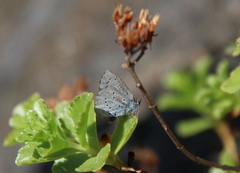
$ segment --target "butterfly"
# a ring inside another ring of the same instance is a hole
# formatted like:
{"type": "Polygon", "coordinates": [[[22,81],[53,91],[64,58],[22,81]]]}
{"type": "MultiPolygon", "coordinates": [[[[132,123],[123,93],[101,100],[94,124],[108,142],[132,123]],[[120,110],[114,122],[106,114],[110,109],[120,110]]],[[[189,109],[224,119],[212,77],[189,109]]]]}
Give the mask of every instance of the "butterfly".
{"type": "Polygon", "coordinates": [[[98,94],[95,99],[95,110],[98,115],[109,118],[110,121],[113,121],[120,116],[133,114],[137,116],[139,111],[137,107],[138,106],[140,105],[140,101],[136,100],[133,96],[133,95],[122,80],[109,70],[106,70],[104,74],[102,76],[100,82],[98,94]]]}

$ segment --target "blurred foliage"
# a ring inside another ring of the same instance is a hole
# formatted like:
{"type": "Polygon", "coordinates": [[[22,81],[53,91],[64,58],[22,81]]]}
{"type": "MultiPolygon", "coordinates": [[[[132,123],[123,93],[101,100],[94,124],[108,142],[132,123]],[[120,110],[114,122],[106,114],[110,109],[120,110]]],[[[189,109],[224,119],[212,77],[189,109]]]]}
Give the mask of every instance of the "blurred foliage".
{"type": "MultiPolygon", "coordinates": [[[[219,163],[227,165],[236,166],[237,166],[236,164],[229,153],[225,150],[224,150],[220,153],[219,158],[219,163]]],[[[209,173],[237,173],[234,171],[229,171],[223,170],[216,168],[212,167],[211,169],[210,167],[209,173]]]]}
{"type": "Polygon", "coordinates": [[[239,56],[240,54],[240,36],[236,41],[236,46],[232,54],[232,56],[239,56]]]}
{"type": "MultiPolygon", "coordinates": [[[[221,85],[221,89],[225,92],[232,94],[240,91],[240,78],[239,80],[240,72],[240,66],[239,66],[231,72],[230,77],[221,85]]],[[[229,45],[225,50],[225,53],[234,57],[239,56],[240,54],[240,36],[236,41],[236,43],[234,44],[229,45]]]]}
{"type": "Polygon", "coordinates": [[[191,110],[197,112],[202,116],[195,118],[181,121],[176,125],[177,133],[184,137],[188,137],[194,135],[203,131],[207,129],[216,127],[219,121],[225,120],[226,116],[231,114],[235,114],[239,115],[240,109],[240,94],[238,90],[240,86],[239,84],[239,80],[237,80],[239,71],[232,73],[231,77],[227,79],[229,75],[229,65],[227,61],[223,60],[217,64],[216,68],[215,73],[210,73],[210,69],[212,64],[210,57],[203,57],[196,62],[190,69],[175,70],[166,75],[162,83],[166,89],[170,90],[173,92],[162,95],[158,100],[159,107],[163,110],[169,109],[182,110],[191,110]],[[221,87],[232,91],[236,91],[232,94],[224,92],[219,88],[225,80],[225,84],[221,87]],[[236,84],[235,87],[231,86],[232,83],[236,84]]]}
{"type": "Polygon", "coordinates": [[[231,56],[235,57],[240,55],[240,36],[236,41],[235,43],[231,43],[230,45],[226,47],[225,52],[227,55],[231,55],[231,56]]]}
{"type": "MultiPolygon", "coordinates": [[[[174,70],[167,74],[162,83],[166,89],[170,90],[172,92],[162,95],[158,100],[158,106],[163,110],[169,109],[180,110],[191,110],[198,113],[200,116],[195,118],[179,121],[176,126],[176,132],[183,137],[190,137],[211,128],[216,131],[223,144],[223,148],[219,156],[219,163],[223,165],[230,165],[235,166],[239,163],[237,145],[234,138],[236,137],[231,129],[231,127],[227,120],[233,120],[240,115],[240,66],[236,67],[230,74],[229,69],[229,63],[225,60],[223,60],[216,65],[215,74],[210,71],[212,64],[211,58],[206,56],[201,58],[189,69],[174,70]]],[[[232,56],[238,56],[240,53],[240,38],[238,38],[236,42],[235,46],[231,45],[225,50],[229,55],[231,51],[232,56]]],[[[209,173],[231,173],[234,171],[225,171],[215,168],[210,168],[209,173]]]]}
{"type": "Polygon", "coordinates": [[[223,83],[221,86],[221,89],[226,92],[232,94],[236,93],[240,91],[240,66],[238,67],[232,71],[229,78],[225,81],[223,83]]]}

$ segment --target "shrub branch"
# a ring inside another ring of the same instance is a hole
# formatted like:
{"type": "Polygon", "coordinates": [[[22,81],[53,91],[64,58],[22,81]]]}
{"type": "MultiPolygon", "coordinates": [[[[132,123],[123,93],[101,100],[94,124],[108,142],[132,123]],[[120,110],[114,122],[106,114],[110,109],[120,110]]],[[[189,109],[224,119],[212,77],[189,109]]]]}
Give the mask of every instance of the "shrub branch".
{"type": "Polygon", "coordinates": [[[224,170],[230,170],[238,172],[240,171],[240,167],[239,166],[235,167],[226,165],[222,165],[215,163],[209,161],[196,156],[191,153],[185,148],[183,144],[180,143],[180,142],[173,133],[165,121],[158,108],[149,95],[142,84],[142,83],[139,78],[135,71],[135,66],[137,63],[141,58],[143,56],[146,49],[146,46],[144,46],[141,51],[138,57],[133,61],[131,61],[132,57],[130,54],[126,56],[125,61],[127,63],[123,64],[123,68],[127,69],[129,71],[135,82],[137,87],[142,93],[147,104],[154,114],[163,128],[178,150],[179,150],[184,154],[190,159],[195,162],[199,164],[211,167],[215,167],[224,170]]]}

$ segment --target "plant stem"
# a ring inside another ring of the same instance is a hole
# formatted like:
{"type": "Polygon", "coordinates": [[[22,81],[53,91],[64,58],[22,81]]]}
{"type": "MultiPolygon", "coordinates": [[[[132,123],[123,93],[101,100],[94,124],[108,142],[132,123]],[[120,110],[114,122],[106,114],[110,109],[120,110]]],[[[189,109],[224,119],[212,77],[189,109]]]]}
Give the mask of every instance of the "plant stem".
{"type": "Polygon", "coordinates": [[[154,114],[169,137],[172,141],[176,147],[178,149],[190,159],[196,163],[211,167],[215,167],[224,170],[230,170],[238,172],[240,171],[240,167],[235,167],[226,165],[222,165],[215,163],[209,161],[196,156],[189,152],[179,141],[173,133],[163,118],[159,111],[157,106],[156,105],[150,97],[145,89],[142,84],[135,71],[135,66],[136,64],[141,58],[143,56],[146,49],[146,47],[143,47],[140,54],[136,59],[135,61],[131,61],[132,55],[128,54],[125,59],[126,63],[126,64],[123,65],[123,68],[127,69],[130,73],[135,81],[136,85],[142,93],[147,104],[154,114]]]}
{"type": "Polygon", "coordinates": [[[224,150],[228,152],[231,156],[232,157],[235,163],[239,163],[239,159],[237,149],[237,145],[235,141],[234,136],[230,128],[229,124],[225,123],[227,122],[222,122],[218,124],[218,125],[215,129],[215,130],[219,137],[222,142],[224,150]]]}

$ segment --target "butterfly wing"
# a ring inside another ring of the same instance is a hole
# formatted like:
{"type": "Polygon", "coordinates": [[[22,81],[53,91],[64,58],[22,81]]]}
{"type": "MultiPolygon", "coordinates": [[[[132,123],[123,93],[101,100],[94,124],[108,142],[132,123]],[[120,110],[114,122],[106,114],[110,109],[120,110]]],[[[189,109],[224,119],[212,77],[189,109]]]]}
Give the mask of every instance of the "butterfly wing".
{"type": "Polygon", "coordinates": [[[110,94],[116,96],[116,98],[125,98],[129,100],[133,100],[134,99],[132,94],[123,81],[114,74],[108,70],[106,70],[102,77],[100,81],[99,90],[99,95],[110,94]]]}
{"type": "Polygon", "coordinates": [[[121,116],[127,114],[133,113],[137,110],[136,106],[139,105],[134,99],[132,94],[127,87],[121,80],[121,79],[111,72],[107,70],[106,70],[102,77],[100,81],[99,91],[95,101],[95,107],[96,111],[100,116],[109,117],[116,117],[121,116]]]}

